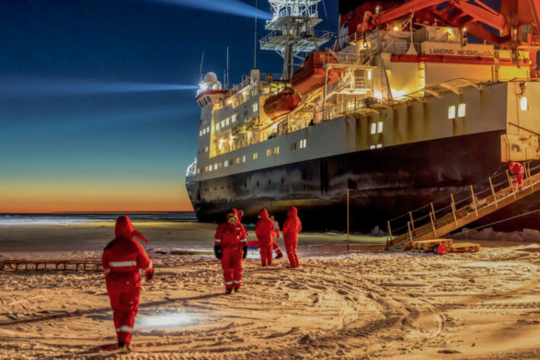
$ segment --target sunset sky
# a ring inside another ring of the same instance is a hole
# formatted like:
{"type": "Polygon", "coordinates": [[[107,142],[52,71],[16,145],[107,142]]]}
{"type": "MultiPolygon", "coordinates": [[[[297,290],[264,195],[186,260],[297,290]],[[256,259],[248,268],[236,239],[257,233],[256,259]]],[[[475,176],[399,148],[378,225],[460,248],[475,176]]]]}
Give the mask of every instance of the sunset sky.
{"type": "MultiPolygon", "coordinates": [[[[0,179],[0,212],[107,211],[139,211],[192,210],[185,187],[186,168],[196,157],[200,111],[194,100],[195,90],[169,90],[168,85],[196,85],[200,79],[199,70],[201,55],[205,50],[204,72],[215,71],[221,78],[225,67],[226,45],[230,47],[230,80],[234,84],[253,67],[253,35],[254,19],[248,14],[235,15],[176,5],[176,0],[1,0],[0,5],[0,179]],[[139,84],[154,84],[139,89],[139,84]]],[[[258,51],[258,67],[267,72],[281,72],[281,60],[276,53],[258,51]]],[[[326,3],[330,20],[324,23],[334,31],[337,18],[337,1],[333,0],[326,3]]],[[[260,10],[271,11],[266,0],[258,0],[260,10]]],[[[258,21],[259,38],[265,35],[264,21],[258,21]]],[[[255,5],[255,0],[248,0],[246,4],[255,5]]]]}

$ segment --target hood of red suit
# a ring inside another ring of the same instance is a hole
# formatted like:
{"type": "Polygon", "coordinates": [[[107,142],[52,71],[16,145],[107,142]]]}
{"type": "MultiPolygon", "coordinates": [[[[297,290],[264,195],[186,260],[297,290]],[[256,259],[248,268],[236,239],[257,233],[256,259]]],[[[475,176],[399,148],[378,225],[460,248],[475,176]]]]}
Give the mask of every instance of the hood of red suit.
{"type": "Polygon", "coordinates": [[[261,219],[268,218],[269,218],[269,217],[268,213],[266,209],[262,209],[259,214],[259,216],[261,219]]]}
{"type": "Polygon", "coordinates": [[[293,207],[292,207],[288,210],[288,214],[287,215],[291,217],[296,217],[298,213],[297,208],[293,207]]]}

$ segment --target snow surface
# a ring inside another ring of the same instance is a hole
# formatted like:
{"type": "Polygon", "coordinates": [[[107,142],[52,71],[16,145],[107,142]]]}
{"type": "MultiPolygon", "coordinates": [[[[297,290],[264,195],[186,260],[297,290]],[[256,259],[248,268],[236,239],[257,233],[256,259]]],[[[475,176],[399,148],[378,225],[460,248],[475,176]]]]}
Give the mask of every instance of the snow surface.
{"type": "MultiPolygon", "coordinates": [[[[246,259],[242,292],[225,296],[220,264],[212,256],[180,256],[155,252],[175,248],[211,249],[214,226],[199,224],[142,224],[137,228],[151,239],[146,247],[156,266],[156,276],[152,282],[144,283],[139,314],[133,341],[133,355],[119,355],[113,350],[116,340],[103,274],[97,273],[43,271],[35,272],[0,272],[0,359],[391,359],[540,359],[540,318],[539,285],[540,247],[535,244],[492,242],[497,247],[484,247],[480,253],[438,255],[363,251],[372,248],[382,239],[355,238],[353,247],[358,253],[346,254],[343,235],[307,234],[300,237],[301,269],[287,269],[287,258],[279,259],[272,268],[261,268],[257,259],[246,259]]],[[[3,258],[82,259],[99,259],[102,248],[111,236],[112,224],[93,224],[64,226],[48,225],[0,228],[0,251],[3,258]]]]}

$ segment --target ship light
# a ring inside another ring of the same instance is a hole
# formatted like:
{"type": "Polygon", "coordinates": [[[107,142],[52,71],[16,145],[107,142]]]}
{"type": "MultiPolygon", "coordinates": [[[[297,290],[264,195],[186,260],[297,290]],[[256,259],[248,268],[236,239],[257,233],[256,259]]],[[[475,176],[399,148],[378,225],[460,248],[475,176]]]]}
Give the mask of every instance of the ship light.
{"type": "Polygon", "coordinates": [[[225,140],[224,139],[220,139],[219,142],[218,148],[221,149],[222,149],[223,143],[225,140]]]}
{"type": "Polygon", "coordinates": [[[392,97],[395,99],[400,99],[404,97],[405,96],[405,92],[404,91],[391,89],[392,97]]]}
{"type": "Polygon", "coordinates": [[[450,36],[454,35],[453,34],[453,29],[452,28],[448,28],[447,31],[450,36]]]}
{"type": "Polygon", "coordinates": [[[399,27],[398,26],[394,26],[393,30],[395,31],[393,32],[398,32],[399,31],[399,27]]]}
{"type": "Polygon", "coordinates": [[[520,106],[521,110],[525,111],[528,110],[528,98],[526,97],[521,97],[520,102],[520,106]]]}
{"type": "Polygon", "coordinates": [[[367,49],[369,46],[368,42],[364,41],[362,44],[362,48],[365,49],[367,49]]]}
{"type": "Polygon", "coordinates": [[[231,135],[229,139],[229,146],[233,146],[232,145],[234,139],[234,136],[231,135]]]}
{"type": "Polygon", "coordinates": [[[228,105],[231,105],[233,101],[232,97],[231,100],[230,98],[227,102],[228,105]]]}
{"type": "Polygon", "coordinates": [[[369,70],[367,74],[368,80],[371,80],[372,78],[372,72],[370,71],[369,70]]]}
{"type": "Polygon", "coordinates": [[[374,91],[374,97],[378,99],[378,100],[382,100],[383,96],[382,97],[382,93],[376,91],[375,93],[374,91]]]}

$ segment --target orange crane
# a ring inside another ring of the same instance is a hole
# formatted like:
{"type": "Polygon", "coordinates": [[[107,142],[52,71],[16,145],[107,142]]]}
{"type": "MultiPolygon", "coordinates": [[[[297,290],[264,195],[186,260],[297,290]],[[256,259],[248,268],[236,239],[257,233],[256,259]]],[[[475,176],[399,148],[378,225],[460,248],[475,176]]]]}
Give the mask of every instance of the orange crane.
{"type": "Polygon", "coordinates": [[[495,10],[479,0],[412,0],[385,11],[373,13],[369,11],[364,12],[364,21],[358,25],[358,31],[362,32],[389,25],[399,19],[413,14],[417,23],[436,21],[440,25],[445,25],[460,28],[479,39],[484,40],[501,48],[512,50],[514,63],[520,64],[518,51],[529,51],[529,64],[532,77],[540,77],[540,72],[537,68],[537,53],[540,48],[540,0],[501,0],[500,12],[495,10]]]}

